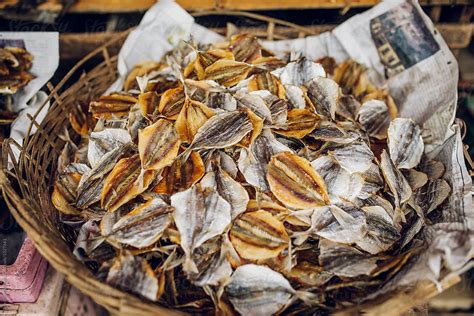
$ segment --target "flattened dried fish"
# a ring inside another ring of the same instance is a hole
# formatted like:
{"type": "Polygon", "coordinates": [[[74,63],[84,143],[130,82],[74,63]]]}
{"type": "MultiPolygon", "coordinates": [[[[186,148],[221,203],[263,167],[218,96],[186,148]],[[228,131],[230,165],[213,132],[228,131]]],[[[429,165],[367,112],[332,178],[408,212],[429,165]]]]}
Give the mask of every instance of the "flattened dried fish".
{"type": "Polygon", "coordinates": [[[368,170],[371,166],[374,155],[370,149],[365,142],[355,142],[337,147],[333,150],[329,151],[328,154],[334,158],[342,167],[351,173],[358,172],[364,172],[368,170]]]}
{"type": "Polygon", "coordinates": [[[355,173],[351,173],[340,167],[334,159],[328,156],[322,156],[311,162],[311,166],[322,176],[326,185],[328,193],[331,199],[334,200],[335,198],[349,201],[353,201],[360,196],[364,185],[364,178],[359,174],[355,173]]]}
{"type": "Polygon", "coordinates": [[[292,109],[288,111],[287,117],[287,121],[283,129],[275,129],[274,132],[285,136],[298,138],[302,138],[313,131],[317,126],[319,122],[319,117],[308,109],[292,109]]]}
{"type": "Polygon", "coordinates": [[[148,264],[146,260],[138,256],[135,256],[128,252],[124,252],[126,253],[119,255],[110,268],[106,280],[107,283],[116,287],[133,292],[150,300],[155,301],[159,298],[157,296],[159,288],[158,280],[150,265],[148,264]]]}
{"type": "Polygon", "coordinates": [[[211,188],[218,192],[231,206],[231,214],[232,220],[238,215],[246,210],[247,204],[249,201],[249,197],[247,192],[241,184],[236,181],[226,172],[219,167],[214,167],[212,172],[208,172],[200,182],[203,188],[211,188]]]}
{"type": "Polygon", "coordinates": [[[142,185],[139,185],[139,178],[141,171],[141,164],[139,155],[135,155],[129,158],[124,158],[117,162],[117,163],[105,180],[101,196],[101,207],[111,212],[116,210],[122,205],[129,201],[147,189],[154,177],[154,171],[145,171],[143,175],[142,185]]]}
{"type": "Polygon", "coordinates": [[[250,260],[260,260],[273,258],[279,255],[284,249],[288,247],[289,237],[282,222],[277,219],[269,212],[262,210],[248,212],[242,214],[236,218],[229,233],[229,237],[232,244],[240,257],[250,260]]]}
{"type": "Polygon", "coordinates": [[[142,111],[139,104],[137,103],[130,108],[130,110],[127,122],[127,129],[130,135],[132,140],[135,142],[137,141],[138,135],[139,130],[143,129],[148,126],[149,122],[149,119],[144,116],[143,117],[142,111]]]}
{"type": "Polygon", "coordinates": [[[245,62],[251,62],[261,57],[262,56],[261,51],[261,47],[259,43],[257,38],[248,34],[239,34],[232,37],[230,43],[230,48],[235,57],[235,60],[245,62]]]}
{"type": "Polygon", "coordinates": [[[394,164],[397,168],[410,169],[416,167],[419,163],[424,150],[424,144],[421,135],[421,130],[417,124],[413,120],[404,118],[397,118],[391,122],[388,131],[388,145],[390,156],[394,164]]]}
{"type": "Polygon", "coordinates": [[[420,171],[424,172],[428,177],[430,179],[438,179],[440,178],[444,175],[445,171],[445,167],[443,163],[439,161],[432,160],[428,160],[421,163],[420,164],[420,171]]]}
{"type": "Polygon", "coordinates": [[[268,166],[267,179],[271,190],[277,199],[287,206],[296,209],[301,209],[321,206],[330,202],[327,193],[326,185],[323,179],[311,166],[308,160],[289,152],[284,152],[273,155],[268,166]]]}
{"type": "Polygon", "coordinates": [[[204,104],[200,102],[187,99],[184,104],[177,118],[175,123],[175,127],[178,132],[182,142],[188,143],[192,142],[199,129],[214,115],[214,111],[208,107],[204,104]]]}
{"type": "Polygon", "coordinates": [[[296,61],[290,62],[283,68],[279,71],[277,70],[275,71],[279,77],[283,85],[303,86],[307,84],[311,81],[316,77],[326,77],[326,73],[324,69],[321,64],[316,63],[304,57],[302,57],[296,61]]]}
{"type": "Polygon", "coordinates": [[[205,69],[210,66],[218,60],[223,59],[234,60],[234,56],[232,52],[221,49],[211,49],[204,52],[200,51],[197,52],[194,66],[199,80],[203,80],[205,76],[205,69]]]}
{"type": "Polygon", "coordinates": [[[404,169],[406,170],[402,170],[402,173],[410,185],[413,191],[414,191],[420,188],[426,184],[428,180],[428,176],[424,173],[413,169],[404,169]]]}
{"type": "Polygon", "coordinates": [[[339,99],[339,103],[336,109],[336,114],[337,114],[346,119],[352,121],[354,121],[361,106],[360,102],[353,96],[351,95],[342,95],[339,99]]]}
{"type": "Polygon", "coordinates": [[[369,100],[371,101],[364,102],[360,108],[359,108],[357,116],[358,120],[371,137],[375,137],[379,139],[384,139],[387,135],[387,130],[390,123],[390,117],[387,106],[384,101],[376,100],[369,100]]]}
{"type": "Polygon", "coordinates": [[[85,165],[81,164],[77,164],[73,163],[65,167],[63,171],[57,177],[54,183],[54,187],[51,198],[52,203],[57,210],[63,213],[68,214],[78,214],[79,211],[74,205],[77,195],[77,189],[79,185],[81,179],[84,174],[90,171],[90,168],[85,165]]]}
{"type": "Polygon", "coordinates": [[[139,101],[135,97],[127,95],[117,94],[112,94],[108,96],[101,96],[97,101],[92,101],[89,106],[89,109],[92,114],[94,118],[99,119],[99,118],[108,119],[122,119],[127,117],[130,107],[139,101]]]}
{"type": "Polygon", "coordinates": [[[213,64],[205,69],[204,79],[213,80],[226,87],[230,87],[235,85],[247,77],[251,69],[251,66],[245,63],[226,59],[222,59],[217,61],[213,64]]]}
{"type": "Polygon", "coordinates": [[[175,209],[173,215],[174,221],[180,234],[180,243],[186,255],[186,259],[183,267],[184,271],[198,273],[197,268],[192,258],[193,251],[198,247],[211,238],[222,234],[224,230],[231,222],[231,205],[216,192],[209,189],[205,190],[198,183],[189,189],[175,194],[171,196],[171,204],[175,209]]]}
{"type": "Polygon", "coordinates": [[[395,197],[396,208],[399,209],[402,203],[407,202],[410,198],[412,194],[411,188],[408,182],[398,169],[394,165],[392,161],[385,150],[382,152],[380,166],[383,176],[391,191],[395,197]]]}
{"type": "Polygon", "coordinates": [[[248,84],[248,90],[251,91],[265,90],[276,96],[281,99],[285,99],[285,90],[279,79],[275,76],[269,72],[263,72],[254,75],[250,80],[248,84]]]}
{"type": "Polygon", "coordinates": [[[132,141],[131,137],[127,130],[120,129],[116,128],[107,128],[99,132],[92,132],[89,137],[88,149],[87,154],[88,160],[91,167],[94,168],[98,163],[102,157],[116,148],[124,145],[132,141]]]}
{"type": "Polygon", "coordinates": [[[443,203],[448,197],[451,192],[451,188],[449,184],[443,179],[437,179],[431,180],[430,178],[425,185],[418,189],[414,191],[413,198],[413,203],[410,203],[421,216],[422,218],[427,215],[443,203]]]}
{"type": "Polygon", "coordinates": [[[237,101],[238,108],[245,108],[250,110],[261,118],[265,120],[266,123],[272,123],[272,115],[270,110],[263,99],[257,94],[253,93],[248,93],[240,89],[234,96],[237,101]]]}
{"type": "Polygon", "coordinates": [[[317,77],[309,82],[307,86],[308,90],[307,94],[309,99],[315,107],[318,114],[325,116],[334,120],[339,98],[340,93],[338,84],[330,79],[322,77],[317,77]]]}
{"type": "Polygon", "coordinates": [[[300,109],[304,109],[306,106],[306,94],[304,90],[298,86],[290,85],[286,85],[285,88],[286,97],[293,108],[300,109]]]}
{"type": "Polygon", "coordinates": [[[399,228],[393,221],[390,215],[386,211],[385,209],[379,206],[368,206],[362,208],[366,214],[366,220],[368,232],[364,235],[362,239],[357,242],[357,245],[362,249],[372,254],[376,254],[388,250],[401,236],[399,228]]]}
{"type": "Polygon", "coordinates": [[[179,87],[177,88],[169,89],[164,92],[161,96],[160,101],[158,107],[158,111],[168,119],[172,120],[176,120],[185,102],[185,95],[183,87],[179,87]]]}
{"type": "Polygon", "coordinates": [[[241,149],[238,163],[238,167],[247,182],[263,191],[269,191],[270,189],[266,178],[267,174],[268,164],[272,156],[280,152],[286,151],[291,152],[291,149],[279,142],[271,132],[270,130],[264,129],[261,135],[257,137],[253,145],[251,145],[249,149],[241,149]]]}
{"type": "Polygon", "coordinates": [[[158,121],[142,130],[139,131],[138,138],[138,147],[142,168],[145,170],[159,170],[171,164],[177,155],[181,144],[178,134],[172,123],[164,119],[159,119],[158,121]]]}
{"type": "Polygon", "coordinates": [[[140,107],[143,116],[150,119],[153,114],[158,107],[158,104],[160,100],[158,95],[155,91],[151,91],[149,92],[141,93],[138,98],[138,103],[140,107]]]}
{"type": "Polygon", "coordinates": [[[135,149],[135,145],[132,143],[128,143],[116,148],[102,157],[95,167],[83,175],[79,184],[77,191],[76,206],[80,208],[85,208],[101,200],[100,199],[104,184],[106,175],[113,169],[118,160],[133,153],[135,149]]]}
{"type": "Polygon", "coordinates": [[[241,111],[234,111],[230,112],[226,112],[215,115],[204,124],[198,131],[193,141],[189,147],[193,149],[201,149],[224,148],[232,146],[240,142],[244,136],[245,136],[253,130],[253,125],[248,113],[241,111]]]}
{"type": "Polygon", "coordinates": [[[235,309],[242,315],[270,315],[279,311],[288,304],[296,292],[291,286],[289,282],[279,273],[267,267],[253,264],[247,264],[237,268],[233,274],[229,284],[225,287],[225,292],[235,309]]]}
{"type": "Polygon", "coordinates": [[[155,187],[152,192],[163,194],[171,194],[188,189],[194,184],[198,182],[205,174],[205,167],[202,159],[199,153],[192,151],[187,159],[183,159],[187,157],[182,157],[175,159],[172,165],[164,169],[161,175],[162,179],[155,187]]]}
{"type": "Polygon", "coordinates": [[[197,273],[188,273],[188,277],[194,284],[202,287],[208,285],[217,286],[227,280],[228,280],[232,273],[232,268],[227,257],[226,251],[221,247],[219,242],[211,243],[206,243],[195,251],[196,265],[199,272],[197,273]]]}
{"type": "Polygon", "coordinates": [[[157,241],[161,237],[165,230],[171,223],[171,212],[174,210],[160,199],[156,198],[148,201],[133,210],[118,220],[112,227],[112,231],[106,235],[107,240],[113,243],[120,243],[132,246],[136,248],[144,248],[150,246],[157,241]]]}

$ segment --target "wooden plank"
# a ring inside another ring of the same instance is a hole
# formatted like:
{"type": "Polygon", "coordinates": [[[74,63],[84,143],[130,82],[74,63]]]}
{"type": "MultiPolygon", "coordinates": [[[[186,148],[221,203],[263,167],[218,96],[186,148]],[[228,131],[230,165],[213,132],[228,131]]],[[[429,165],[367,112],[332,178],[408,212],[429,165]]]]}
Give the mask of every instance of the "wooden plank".
{"type": "MultiPolygon", "coordinates": [[[[63,59],[80,59],[89,52],[98,47],[118,34],[114,32],[104,32],[102,33],[61,33],[59,38],[60,42],[60,57],[63,59]]],[[[474,24],[437,24],[438,29],[452,50],[457,49],[464,48],[468,46],[472,37],[474,24]]],[[[275,32],[274,39],[293,38],[298,37],[298,32],[290,28],[280,27],[275,27],[275,32]]],[[[324,24],[326,25],[318,25],[306,26],[315,34],[319,34],[333,29],[336,25],[324,24]]],[[[248,31],[262,37],[266,35],[266,28],[248,27],[249,28],[242,27],[241,31],[248,31]]],[[[110,54],[118,53],[121,45],[118,43],[110,48],[110,54]]],[[[212,28],[219,33],[225,34],[226,28],[212,28]]]]}
{"type": "MultiPolygon", "coordinates": [[[[359,7],[369,7],[377,4],[381,0],[257,0],[187,0],[177,0],[177,3],[187,10],[209,10],[216,9],[239,10],[267,10],[290,9],[313,9],[359,7]]],[[[91,0],[79,0],[70,8],[70,12],[81,13],[115,13],[136,12],[145,11],[154,4],[157,0],[109,0],[105,1],[91,0]]],[[[466,5],[471,4],[470,0],[420,0],[421,5],[466,5]]],[[[38,9],[56,12],[62,10],[62,5],[61,0],[47,0],[38,7],[38,9]]],[[[0,10],[8,6],[18,3],[20,0],[3,0],[0,4],[0,10]]]]}

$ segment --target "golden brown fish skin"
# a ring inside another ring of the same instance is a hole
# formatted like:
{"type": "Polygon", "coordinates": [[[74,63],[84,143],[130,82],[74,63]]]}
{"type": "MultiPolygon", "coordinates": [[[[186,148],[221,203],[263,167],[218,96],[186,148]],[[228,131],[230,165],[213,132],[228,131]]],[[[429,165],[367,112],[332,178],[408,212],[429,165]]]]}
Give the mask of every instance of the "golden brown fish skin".
{"type": "Polygon", "coordinates": [[[220,49],[213,49],[203,52],[198,52],[194,65],[194,68],[196,71],[197,76],[199,80],[203,80],[205,76],[205,69],[210,66],[218,60],[223,59],[233,60],[234,56],[232,52],[226,50],[220,49]]]}
{"type": "Polygon", "coordinates": [[[142,93],[141,93],[138,98],[138,102],[143,116],[150,119],[153,114],[158,106],[159,101],[159,97],[157,93],[153,91],[142,93]]]}
{"type": "Polygon", "coordinates": [[[205,69],[204,79],[209,80],[213,80],[226,87],[230,87],[235,85],[246,78],[251,70],[251,66],[245,63],[231,60],[221,59],[205,69]]]}
{"type": "Polygon", "coordinates": [[[117,210],[122,205],[129,201],[136,196],[146,190],[148,186],[154,177],[154,171],[145,171],[143,177],[143,184],[141,189],[138,182],[141,171],[141,162],[138,154],[131,157],[119,160],[111,172],[110,172],[105,181],[101,196],[101,207],[110,212],[117,210]]]}
{"type": "Polygon", "coordinates": [[[58,176],[54,183],[54,187],[51,199],[53,206],[59,211],[66,214],[71,214],[76,215],[80,213],[80,210],[74,206],[75,199],[77,194],[76,190],[82,175],[78,173],[71,173],[58,176]]]}
{"type": "Polygon", "coordinates": [[[246,112],[251,123],[253,128],[251,132],[244,136],[238,145],[248,148],[251,144],[252,145],[256,138],[259,136],[263,129],[263,126],[264,120],[258,116],[253,112],[249,109],[246,109],[245,112],[246,112]]]}
{"type": "Polygon", "coordinates": [[[138,146],[142,168],[146,170],[159,170],[171,164],[177,155],[181,144],[177,131],[170,121],[163,119],[159,119],[158,121],[142,130],[139,130],[138,139],[138,146]]]}
{"type": "Polygon", "coordinates": [[[326,205],[329,201],[326,186],[323,179],[311,166],[308,160],[289,152],[282,152],[272,157],[268,166],[267,178],[272,192],[278,200],[288,207],[296,209],[303,209],[326,205]]]}
{"type": "Polygon", "coordinates": [[[112,94],[108,96],[103,96],[96,100],[91,102],[89,106],[89,110],[94,118],[97,119],[101,118],[106,119],[122,119],[128,117],[128,113],[132,105],[134,105],[138,101],[135,97],[121,94],[112,94]]]}
{"type": "Polygon", "coordinates": [[[163,115],[170,120],[176,120],[184,104],[186,99],[183,87],[179,87],[166,90],[161,96],[158,108],[159,113],[163,115]]]}
{"type": "Polygon", "coordinates": [[[192,151],[188,158],[185,162],[181,159],[176,159],[171,166],[164,168],[162,175],[162,180],[153,188],[153,192],[161,194],[173,194],[180,191],[186,190],[199,181],[205,175],[205,167],[202,159],[198,152],[192,151]]]}
{"type": "Polygon", "coordinates": [[[136,80],[136,77],[140,77],[152,72],[152,71],[156,71],[161,69],[165,67],[166,66],[162,63],[153,61],[146,61],[139,64],[135,65],[133,69],[130,71],[125,80],[124,87],[124,91],[127,91],[134,88],[138,87],[136,80]]]}
{"type": "Polygon", "coordinates": [[[235,60],[249,63],[257,59],[262,57],[261,51],[261,47],[256,37],[246,34],[239,34],[232,37],[230,44],[230,48],[235,57],[235,60]]]}
{"type": "Polygon", "coordinates": [[[288,111],[287,117],[286,128],[284,129],[274,129],[274,132],[285,136],[298,138],[300,139],[309,134],[319,125],[320,119],[318,116],[311,111],[307,109],[292,109],[288,111]]]}
{"type": "Polygon", "coordinates": [[[275,257],[288,246],[289,238],[287,233],[283,224],[267,211],[261,210],[251,212],[247,212],[237,217],[229,233],[230,240],[240,257],[250,260],[258,260],[271,258],[275,257]]]}
{"type": "Polygon", "coordinates": [[[279,79],[275,76],[269,72],[261,72],[263,73],[258,73],[254,75],[254,76],[250,81],[248,85],[248,90],[251,91],[263,90],[267,90],[274,95],[282,99],[286,99],[285,90],[279,79]]]}
{"type": "Polygon", "coordinates": [[[214,111],[204,104],[200,102],[188,99],[187,98],[177,118],[175,123],[175,127],[179,135],[182,142],[191,144],[200,127],[202,127],[210,117],[215,116],[214,111]]]}

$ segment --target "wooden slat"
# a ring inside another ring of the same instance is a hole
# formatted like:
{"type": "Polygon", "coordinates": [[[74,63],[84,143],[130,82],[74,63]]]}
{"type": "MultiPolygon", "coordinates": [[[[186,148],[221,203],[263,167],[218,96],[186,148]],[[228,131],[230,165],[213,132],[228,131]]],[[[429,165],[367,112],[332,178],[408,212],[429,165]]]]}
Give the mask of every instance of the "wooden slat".
{"type": "MultiPolygon", "coordinates": [[[[381,1],[379,0],[177,0],[177,3],[187,10],[205,10],[216,9],[239,10],[265,10],[288,9],[307,9],[330,8],[361,7],[369,7],[381,1]]],[[[70,8],[70,12],[83,13],[117,13],[145,11],[157,1],[155,0],[109,0],[105,1],[95,0],[79,0],[70,8]]],[[[471,4],[471,0],[420,0],[421,5],[464,5],[471,4]]],[[[56,12],[62,9],[61,0],[47,0],[39,6],[40,10],[54,11],[56,12]]],[[[0,10],[9,5],[16,4],[19,0],[2,0],[0,4],[0,10]]]]}
{"type": "MultiPolygon", "coordinates": [[[[102,33],[61,33],[59,38],[60,40],[60,57],[63,59],[77,59],[81,58],[94,49],[98,47],[118,34],[114,32],[106,32],[102,33]]],[[[458,49],[467,47],[473,34],[474,24],[437,24],[437,28],[443,36],[447,43],[451,49],[458,49]]],[[[287,28],[276,27],[274,39],[280,39],[283,37],[296,37],[297,35],[294,30],[287,28]]],[[[332,30],[336,25],[327,25],[315,25],[306,27],[316,34],[332,30]]],[[[248,31],[254,34],[260,35],[265,35],[267,31],[263,28],[242,28],[241,31],[248,31]]],[[[120,48],[120,42],[110,48],[110,54],[112,55],[118,52],[120,48]]],[[[225,28],[214,28],[218,33],[225,34],[225,28]]]]}

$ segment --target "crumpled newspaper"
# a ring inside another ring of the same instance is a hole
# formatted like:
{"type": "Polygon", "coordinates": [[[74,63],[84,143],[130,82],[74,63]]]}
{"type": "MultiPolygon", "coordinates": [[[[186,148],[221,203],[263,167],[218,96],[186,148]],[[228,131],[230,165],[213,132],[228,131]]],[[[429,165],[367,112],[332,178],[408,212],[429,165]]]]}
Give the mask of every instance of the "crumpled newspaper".
{"type": "MultiPolygon", "coordinates": [[[[425,144],[425,154],[430,158],[442,161],[446,167],[445,179],[450,183],[453,191],[447,207],[438,222],[424,226],[421,234],[428,245],[427,250],[407,264],[401,272],[381,290],[371,296],[376,296],[404,285],[411,285],[420,280],[432,280],[438,284],[451,273],[461,273],[468,265],[469,260],[474,257],[474,210],[472,206],[472,183],[465,164],[459,125],[455,124],[455,113],[457,101],[458,66],[455,58],[439,33],[416,1],[391,0],[383,2],[364,12],[353,17],[330,32],[293,40],[263,41],[263,45],[278,55],[290,52],[302,54],[313,60],[326,56],[332,56],[338,63],[350,58],[370,68],[369,76],[376,85],[388,87],[399,109],[400,116],[412,118],[422,125],[425,144]]],[[[172,0],[162,0],[151,8],[145,15],[140,25],[129,35],[120,52],[118,66],[120,77],[107,91],[119,90],[126,75],[136,63],[147,60],[158,60],[182,39],[189,40],[191,36],[197,43],[210,43],[223,40],[221,36],[195,23],[192,17],[172,0]]]]}

